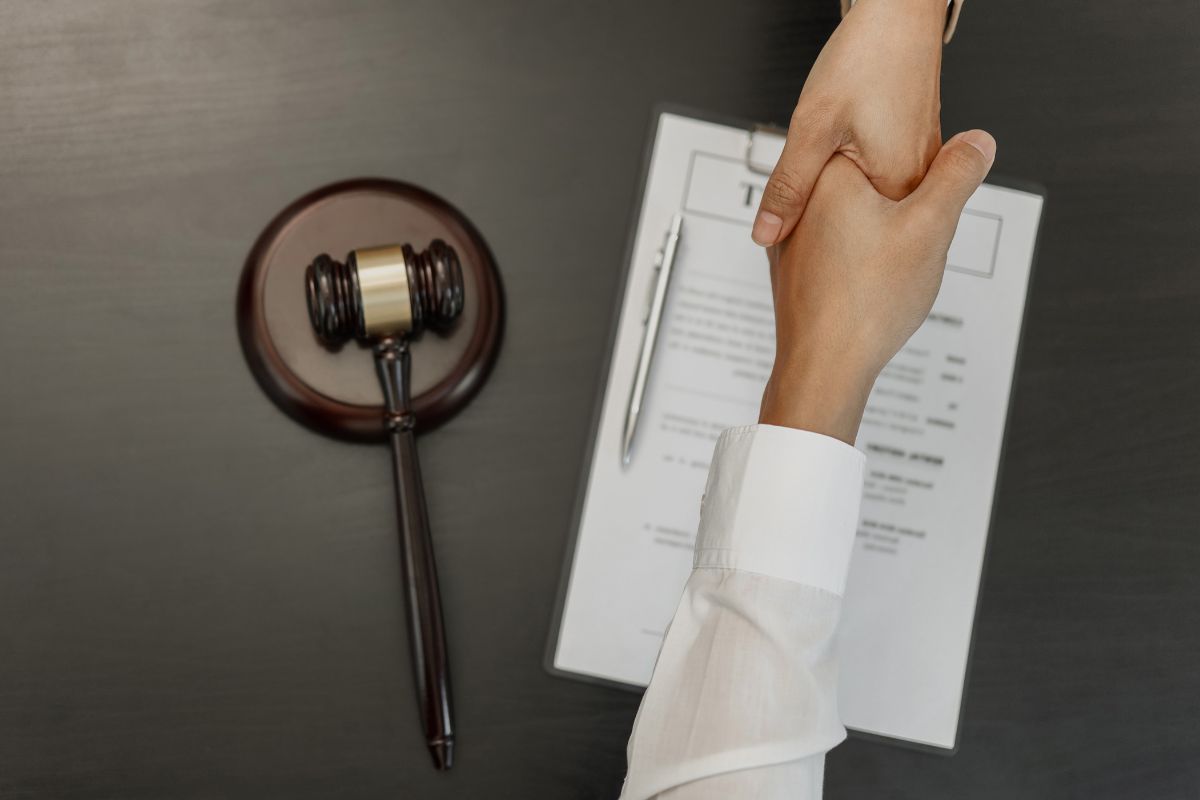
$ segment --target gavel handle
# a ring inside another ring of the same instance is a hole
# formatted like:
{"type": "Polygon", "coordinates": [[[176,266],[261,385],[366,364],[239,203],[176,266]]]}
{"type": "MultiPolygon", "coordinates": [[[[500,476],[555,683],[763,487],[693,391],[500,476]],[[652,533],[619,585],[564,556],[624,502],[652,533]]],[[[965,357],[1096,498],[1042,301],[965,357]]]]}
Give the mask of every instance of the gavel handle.
{"type": "Polygon", "coordinates": [[[375,346],[376,364],[384,391],[392,450],[408,630],[414,675],[426,740],[436,768],[444,771],[452,766],[454,751],[454,730],[451,706],[449,668],[437,575],[413,426],[415,421],[409,407],[409,354],[406,340],[388,338],[375,346]]]}
{"type": "Polygon", "coordinates": [[[404,576],[409,637],[418,697],[421,706],[426,740],[437,770],[449,769],[453,760],[454,735],[450,693],[449,670],[439,589],[414,433],[410,429],[392,431],[391,439],[400,530],[401,560],[404,576]]]}

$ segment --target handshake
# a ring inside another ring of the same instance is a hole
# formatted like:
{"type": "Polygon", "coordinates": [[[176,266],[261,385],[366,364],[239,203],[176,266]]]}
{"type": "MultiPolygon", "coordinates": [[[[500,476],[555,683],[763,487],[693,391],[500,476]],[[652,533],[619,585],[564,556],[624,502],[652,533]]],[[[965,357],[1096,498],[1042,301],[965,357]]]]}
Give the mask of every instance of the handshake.
{"type": "Polygon", "coordinates": [[[923,322],[938,294],[949,248],[965,203],[984,180],[995,158],[996,142],[984,131],[963,132],[941,145],[939,83],[946,0],[860,0],[832,36],[810,73],[791,120],[785,148],[764,192],[751,236],[768,250],[776,316],[776,359],[760,410],[761,423],[800,428],[854,443],[868,395],[880,371],[923,322]]]}

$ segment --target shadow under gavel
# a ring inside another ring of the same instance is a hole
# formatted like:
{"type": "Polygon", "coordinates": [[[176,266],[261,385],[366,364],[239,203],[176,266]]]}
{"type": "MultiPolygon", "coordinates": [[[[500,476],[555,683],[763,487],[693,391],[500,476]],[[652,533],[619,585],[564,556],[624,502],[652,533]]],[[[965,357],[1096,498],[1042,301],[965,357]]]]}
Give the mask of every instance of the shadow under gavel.
{"type": "Polygon", "coordinates": [[[342,263],[322,253],[306,268],[306,291],[310,321],[320,341],[333,350],[352,339],[371,344],[384,397],[386,424],[392,449],[409,638],[418,698],[421,705],[425,736],[437,770],[449,769],[454,759],[454,729],[443,617],[414,429],[418,422],[411,409],[411,357],[409,343],[427,329],[442,333],[450,331],[464,306],[464,279],[455,249],[438,239],[419,254],[409,245],[368,248],[351,251],[342,263]]]}

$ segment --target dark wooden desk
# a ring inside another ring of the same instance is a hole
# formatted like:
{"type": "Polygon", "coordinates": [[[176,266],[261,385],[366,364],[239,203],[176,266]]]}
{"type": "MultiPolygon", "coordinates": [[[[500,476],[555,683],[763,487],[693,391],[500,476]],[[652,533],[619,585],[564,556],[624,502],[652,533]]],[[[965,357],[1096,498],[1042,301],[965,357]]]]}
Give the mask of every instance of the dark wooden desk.
{"type": "MultiPolygon", "coordinates": [[[[836,22],[835,0],[678,3],[534,1],[163,3],[13,3],[0,10],[0,798],[615,798],[636,697],[548,677],[541,662],[651,105],[665,99],[751,118],[785,120],[810,63],[836,22]],[[241,362],[232,305],[239,266],[260,227],[289,200],[326,181],[367,174],[403,177],[454,199],[488,236],[506,280],[511,315],[499,366],[480,399],[458,420],[423,443],[450,629],[461,737],[457,769],[435,775],[419,736],[402,631],[387,450],[326,441],[293,424],[266,400],[241,362]]],[[[986,583],[961,753],[948,759],[852,741],[829,757],[828,798],[1196,798],[1200,789],[1200,18],[1190,0],[972,0],[945,63],[946,131],[985,126],[1001,141],[999,172],[1044,182],[1050,195],[986,583]]]]}

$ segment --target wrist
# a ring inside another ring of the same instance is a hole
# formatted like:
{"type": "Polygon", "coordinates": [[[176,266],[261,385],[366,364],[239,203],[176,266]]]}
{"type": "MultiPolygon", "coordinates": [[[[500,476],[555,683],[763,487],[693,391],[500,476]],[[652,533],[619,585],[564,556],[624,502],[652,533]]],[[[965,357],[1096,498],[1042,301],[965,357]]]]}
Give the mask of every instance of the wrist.
{"type": "Polygon", "coordinates": [[[907,14],[936,26],[940,32],[944,28],[950,3],[946,0],[889,0],[889,2],[898,2],[904,7],[907,14]]]}
{"type": "MultiPolygon", "coordinates": [[[[897,3],[906,6],[913,11],[922,12],[935,12],[944,17],[953,0],[887,0],[888,2],[897,3]]],[[[851,4],[852,6],[864,2],[868,0],[855,0],[851,4]]],[[[869,0],[872,2],[878,2],[881,0],[869,0]]]]}
{"type": "Polygon", "coordinates": [[[951,4],[950,0],[855,0],[851,4],[851,8],[858,6],[870,6],[879,5],[878,13],[883,13],[895,20],[899,21],[920,22],[923,26],[927,23],[936,27],[940,31],[944,29],[949,8],[951,4]],[[902,16],[898,19],[893,12],[899,12],[902,16]]]}
{"type": "Polygon", "coordinates": [[[764,392],[759,419],[759,423],[810,431],[826,435],[852,445],[856,438],[873,381],[854,372],[835,368],[817,369],[810,365],[793,367],[777,363],[764,392]]]}

